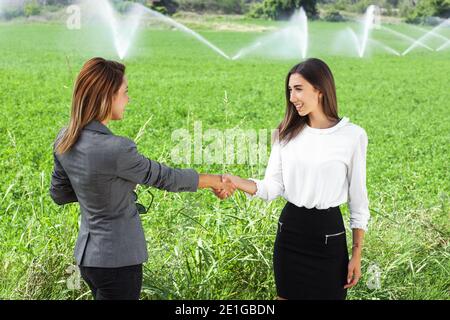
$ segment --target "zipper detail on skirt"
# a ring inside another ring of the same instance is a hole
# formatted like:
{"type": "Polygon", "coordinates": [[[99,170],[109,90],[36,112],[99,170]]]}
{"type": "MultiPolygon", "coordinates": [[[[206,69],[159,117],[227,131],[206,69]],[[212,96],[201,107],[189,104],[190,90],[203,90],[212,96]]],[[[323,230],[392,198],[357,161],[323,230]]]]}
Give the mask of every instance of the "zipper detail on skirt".
{"type": "Polygon", "coordinates": [[[326,235],[325,236],[325,244],[327,244],[327,241],[329,237],[337,236],[342,234],[346,232],[344,231],[342,232],[334,234],[326,235]]]}

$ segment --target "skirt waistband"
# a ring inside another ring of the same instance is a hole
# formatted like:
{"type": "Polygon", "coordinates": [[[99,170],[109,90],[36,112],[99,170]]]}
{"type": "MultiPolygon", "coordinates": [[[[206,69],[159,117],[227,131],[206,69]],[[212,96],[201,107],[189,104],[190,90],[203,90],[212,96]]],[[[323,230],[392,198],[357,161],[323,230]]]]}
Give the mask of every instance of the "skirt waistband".
{"type": "Polygon", "coordinates": [[[289,202],[287,202],[281,213],[279,222],[299,232],[307,234],[332,234],[341,232],[345,230],[343,219],[339,206],[326,209],[321,209],[313,208],[309,209],[305,207],[299,207],[289,202]]]}
{"type": "Polygon", "coordinates": [[[326,209],[319,209],[314,207],[312,208],[307,208],[303,206],[299,207],[294,204],[290,202],[287,202],[285,206],[286,209],[286,207],[290,210],[308,213],[320,213],[335,212],[339,212],[340,214],[340,206],[332,207],[330,207],[326,209]]]}

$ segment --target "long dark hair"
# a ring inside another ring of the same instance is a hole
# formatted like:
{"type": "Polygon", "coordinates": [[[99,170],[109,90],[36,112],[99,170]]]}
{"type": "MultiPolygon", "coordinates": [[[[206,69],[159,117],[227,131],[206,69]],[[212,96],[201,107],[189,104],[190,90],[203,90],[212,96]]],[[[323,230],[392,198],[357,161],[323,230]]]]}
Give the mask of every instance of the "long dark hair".
{"type": "Polygon", "coordinates": [[[57,144],[57,152],[61,154],[69,150],[77,140],[84,126],[93,120],[102,121],[111,117],[113,96],[117,93],[123,81],[125,70],[125,66],[119,62],[107,60],[97,57],[89,60],[84,64],[76,80],[73,93],[71,115],[69,124],[62,137],[57,144]]]}
{"type": "Polygon", "coordinates": [[[292,67],[287,76],[285,82],[286,106],[286,112],[284,118],[277,128],[277,136],[274,136],[274,140],[285,143],[296,137],[304,127],[307,122],[308,116],[300,116],[295,107],[290,101],[289,83],[290,75],[298,73],[315,88],[322,93],[322,105],[325,115],[329,118],[339,120],[335,85],[333,76],[331,71],[327,64],[321,60],[316,58],[310,58],[292,67]]]}

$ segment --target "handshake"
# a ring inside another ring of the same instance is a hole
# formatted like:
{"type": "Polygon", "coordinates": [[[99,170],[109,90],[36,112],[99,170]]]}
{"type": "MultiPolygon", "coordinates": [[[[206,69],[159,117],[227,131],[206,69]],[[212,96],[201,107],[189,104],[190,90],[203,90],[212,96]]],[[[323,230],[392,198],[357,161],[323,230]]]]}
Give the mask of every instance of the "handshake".
{"type": "Polygon", "coordinates": [[[257,192],[257,186],[255,182],[251,179],[245,179],[238,176],[234,176],[229,174],[218,175],[206,174],[200,174],[199,183],[199,188],[211,188],[214,194],[219,198],[223,200],[231,196],[235,191],[237,189],[241,190],[251,195],[255,195],[257,192]]]}
{"type": "Polygon", "coordinates": [[[237,188],[238,190],[239,181],[239,177],[233,176],[229,174],[224,174],[220,176],[221,178],[221,182],[215,187],[211,188],[214,194],[220,199],[225,199],[229,197],[234,193],[237,188]]]}

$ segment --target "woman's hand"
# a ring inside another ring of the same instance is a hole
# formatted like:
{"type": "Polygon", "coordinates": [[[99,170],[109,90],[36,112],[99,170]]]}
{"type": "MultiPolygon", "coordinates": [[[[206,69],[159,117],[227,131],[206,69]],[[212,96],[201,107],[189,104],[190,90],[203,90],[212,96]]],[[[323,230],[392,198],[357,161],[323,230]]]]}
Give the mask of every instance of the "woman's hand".
{"type": "Polygon", "coordinates": [[[212,188],[213,193],[219,198],[223,200],[231,196],[235,191],[237,187],[235,183],[230,179],[227,177],[231,175],[222,175],[221,178],[221,184],[220,188],[212,188]]]}
{"type": "Polygon", "coordinates": [[[213,193],[219,198],[223,200],[231,196],[238,187],[237,184],[238,183],[237,178],[229,174],[223,174],[222,177],[223,188],[212,188],[213,193]],[[227,188],[228,185],[228,190],[227,188]]]}
{"type": "Polygon", "coordinates": [[[348,265],[347,283],[344,287],[344,289],[350,288],[356,285],[358,282],[361,276],[361,259],[360,255],[353,255],[348,265]]]}
{"type": "MultiPolygon", "coordinates": [[[[249,194],[254,195],[257,191],[257,186],[255,182],[251,180],[245,179],[238,176],[234,176],[229,174],[226,174],[222,175],[222,182],[226,183],[230,183],[234,185],[237,189],[241,190],[249,194]]],[[[225,192],[219,189],[215,188],[214,187],[213,191],[219,198],[223,199],[227,197],[225,192]]],[[[228,193],[228,197],[232,194],[228,193]]]]}

